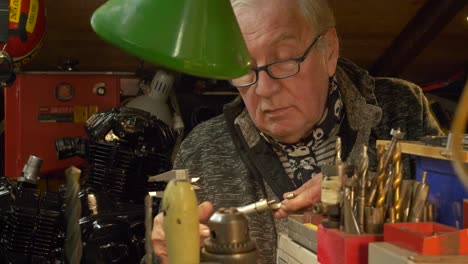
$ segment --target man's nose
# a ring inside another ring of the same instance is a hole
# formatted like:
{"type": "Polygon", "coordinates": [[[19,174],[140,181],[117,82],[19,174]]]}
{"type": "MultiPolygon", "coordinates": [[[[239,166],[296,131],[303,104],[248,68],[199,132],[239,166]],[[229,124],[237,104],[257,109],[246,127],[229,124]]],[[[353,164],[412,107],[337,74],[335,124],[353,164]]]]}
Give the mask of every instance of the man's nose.
{"type": "Polygon", "coordinates": [[[255,91],[258,96],[265,97],[269,97],[273,95],[279,91],[280,87],[280,80],[274,79],[270,77],[266,71],[260,71],[258,74],[258,78],[256,88],[255,86],[255,91]]]}

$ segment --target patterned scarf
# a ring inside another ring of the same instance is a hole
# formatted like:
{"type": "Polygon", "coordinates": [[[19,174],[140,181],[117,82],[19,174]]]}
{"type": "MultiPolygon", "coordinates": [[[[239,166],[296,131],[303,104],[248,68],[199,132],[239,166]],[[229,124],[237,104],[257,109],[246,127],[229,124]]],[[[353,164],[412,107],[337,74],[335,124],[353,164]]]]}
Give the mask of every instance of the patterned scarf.
{"type": "MultiPolygon", "coordinates": [[[[299,142],[291,144],[281,142],[273,138],[262,133],[261,134],[269,143],[273,145],[280,157],[285,155],[290,167],[293,183],[298,187],[309,180],[321,171],[319,165],[333,162],[336,153],[335,146],[339,125],[343,117],[343,105],[336,78],[330,78],[329,92],[324,112],[319,122],[313,128],[310,134],[299,142]]],[[[289,168],[285,168],[287,173],[289,168]]]]}

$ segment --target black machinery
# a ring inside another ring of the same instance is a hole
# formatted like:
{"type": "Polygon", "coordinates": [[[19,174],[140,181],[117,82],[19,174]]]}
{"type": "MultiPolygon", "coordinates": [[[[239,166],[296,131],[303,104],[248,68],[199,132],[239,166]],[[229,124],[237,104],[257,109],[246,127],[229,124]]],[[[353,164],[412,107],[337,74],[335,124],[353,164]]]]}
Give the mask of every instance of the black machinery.
{"type": "MultiPolygon", "coordinates": [[[[81,208],[78,215],[81,245],[81,263],[139,263],[145,254],[144,247],[145,230],[144,225],[144,198],[148,191],[163,191],[166,183],[162,182],[148,183],[148,175],[156,175],[171,169],[171,152],[176,140],[176,133],[158,118],[144,111],[132,108],[123,107],[97,113],[87,120],[85,127],[88,138],[61,138],[56,140],[56,148],[59,159],[79,156],[87,161],[87,166],[81,170],[77,200],[81,208]]],[[[66,188],[57,193],[40,193],[37,187],[37,179],[40,163],[35,156],[25,167],[16,184],[5,178],[0,179],[0,263],[65,263],[67,229],[68,219],[65,218],[65,211],[71,210],[65,206],[66,188]]],[[[155,201],[152,206],[157,210],[160,201],[155,201]]]]}
{"type": "MultiPolygon", "coordinates": [[[[148,191],[160,191],[164,189],[165,183],[148,183],[148,175],[154,175],[170,170],[172,165],[170,159],[176,136],[173,130],[155,116],[151,116],[148,112],[132,108],[122,107],[93,115],[84,126],[89,138],[63,138],[56,141],[57,153],[60,159],[76,156],[84,158],[89,164],[83,171],[81,178],[81,190],[79,194],[82,209],[80,223],[82,233],[83,249],[82,259],[84,263],[138,263],[145,253],[144,248],[144,198],[148,191]]],[[[159,201],[153,204],[155,208],[159,207],[159,201]]]]}
{"type": "Polygon", "coordinates": [[[37,189],[37,183],[39,170],[42,163],[41,159],[32,155],[23,169],[21,177],[14,184],[5,178],[0,178],[0,263],[55,263],[61,259],[63,252],[62,247],[64,240],[64,235],[62,211],[62,196],[57,193],[46,192],[42,193],[37,189]]]}

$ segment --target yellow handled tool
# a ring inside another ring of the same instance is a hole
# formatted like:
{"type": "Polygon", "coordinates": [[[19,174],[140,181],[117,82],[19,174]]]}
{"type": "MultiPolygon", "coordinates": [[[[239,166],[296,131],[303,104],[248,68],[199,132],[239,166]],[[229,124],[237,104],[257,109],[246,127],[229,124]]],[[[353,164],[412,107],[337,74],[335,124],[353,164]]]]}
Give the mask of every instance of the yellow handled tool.
{"type": "Polygon", "coordinates": [[[188,180],[174,179],[169,182],[164,192],[162,203],[164,218],[164,222],[163,226],[165,234],[169,260],[170,264],[196,264],[200,263],[200,241],[198,214],[198,205],[195,193],[191,184],[188,180]]]}

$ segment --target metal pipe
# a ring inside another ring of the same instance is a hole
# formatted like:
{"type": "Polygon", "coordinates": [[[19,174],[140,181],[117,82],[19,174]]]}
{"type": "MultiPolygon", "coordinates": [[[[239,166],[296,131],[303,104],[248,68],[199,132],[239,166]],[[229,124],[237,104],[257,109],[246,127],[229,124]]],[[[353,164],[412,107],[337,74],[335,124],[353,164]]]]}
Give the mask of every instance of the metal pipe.
{"type": "Polygon", "coordinates": [[[82,252],[81,227],[80,229],[79,221],[81,214],[81,203],[78,195],[79,189],[79,180],[81,172],[78,168],[71,166],[65,172],[66,184],[65,205],[66,203],[65,215],[67,219],[66,233],[65,248],[65,253],[68,263],[73,264],[78,264],[81,262],[82,252]]]}

